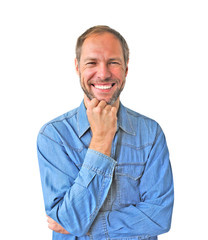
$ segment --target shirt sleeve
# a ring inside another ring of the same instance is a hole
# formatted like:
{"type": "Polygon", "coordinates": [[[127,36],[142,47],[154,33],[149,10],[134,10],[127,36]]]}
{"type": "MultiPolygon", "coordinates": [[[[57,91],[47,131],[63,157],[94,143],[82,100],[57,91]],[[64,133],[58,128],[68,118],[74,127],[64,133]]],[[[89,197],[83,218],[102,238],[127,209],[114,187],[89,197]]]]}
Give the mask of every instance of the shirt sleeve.
{"type": "Polygon", "coordinates": [[[99,236],[105,237],[106,239],[117,238],[120,236],[125,237],[139,237],[143,239],[159,235],[166,232],[170,229],[174,194],[172,173],[169,158],[169,154],[166,142],[165,137],[160,127],[159,126],[158,132],[148,158],[143,175],[140,180],[140,199],[137,204],[124,207],[117,210],[102,212],[99,213],[90,231],[91,236],[95,239],[99,236]],[[102,231],[99,229],[105,229],[102,231]]]}
{"type": "Polygon", "coordinates": [[[90,149],[87,150],[82,167],[79,169],[69,157],[65,151],[64,146],[42,133],[39,133],[37,141],[37,148],[41,179],[46,212],[48,216],[49,216],[62,226],[69,232],[75,236],[82,236],[86,234],[95,218],[105,199],[109,190],[112,180],[113,173],[116,162],[111,158],[105,155],[90,149]]]}

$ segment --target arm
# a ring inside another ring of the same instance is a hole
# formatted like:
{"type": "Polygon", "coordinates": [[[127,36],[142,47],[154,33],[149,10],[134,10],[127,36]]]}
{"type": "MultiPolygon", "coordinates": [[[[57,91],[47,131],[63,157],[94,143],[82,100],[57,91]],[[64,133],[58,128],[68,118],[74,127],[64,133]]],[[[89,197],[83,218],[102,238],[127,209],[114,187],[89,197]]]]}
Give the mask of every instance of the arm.
{"type": "Polygon", "coordinates": [[[68,232],[76,236],[81,236],[87,233],[91,225],[103,203],[106,197],[112,181],[112,176],[116,163],[110,156],[112,142],[117,126],[116,109],[108,105],[103,101],[100,102],[96,99],[87,102],[87,112],[93,135],[80,172],[65,152],[64,146],[42,132],[38,135],[38,155],[44,198],[45,202],[46,212],[49,217],[48,220],[52,223],[48,225],[52,230],[63,233],[67,233],[68,232]],[[51,219],[55,221],[50,221],[51,219]]]}
{"type": "Polygon", "coordinates": [[[163,132],[159,127],[158,129],[158,133],[149,155],[143,175],[140,180],[140,201],[135,205],[131,205],[112,211],[100,212],[91,228],[90,233],[95,239],[98,235],[102,237],[111,238],[116,238],[120,236],[127,237],[139,236],[143,239],[151,236],[155,236],[167,232],[170,228],[173,203],[173,182],[168,150],[163,132]],[[105,232],[101,232],[102,227],[105,222],[105,232]]]}
{"type": "Polygon", "coordinates": [[[111,158],[103,154],[97,152],[91,149],[88,149],[82,166],[80,171],[66,153],[63,145],[56,142],[48,136],[41,132],[38,137],[37,143],[38,149],[38,156],[45,206],[47,215],[59,224],[70,233],[76,236],[81,236],[86,234],[104,201],[106,197],[112,181],[113,172],[115,165],[115,161],[111,158]]]}

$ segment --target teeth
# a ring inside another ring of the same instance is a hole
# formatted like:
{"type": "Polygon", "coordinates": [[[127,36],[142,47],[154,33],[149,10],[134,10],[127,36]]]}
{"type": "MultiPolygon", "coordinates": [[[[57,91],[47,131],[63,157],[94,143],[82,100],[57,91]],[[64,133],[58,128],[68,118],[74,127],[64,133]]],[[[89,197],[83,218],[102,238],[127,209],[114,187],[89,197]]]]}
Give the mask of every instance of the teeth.
{"type": "Polygon", "coordinates": [[[94,84],[95,88],[100,89],[109,89],[113,86],[111,85],[95,85],[94,84]]]}

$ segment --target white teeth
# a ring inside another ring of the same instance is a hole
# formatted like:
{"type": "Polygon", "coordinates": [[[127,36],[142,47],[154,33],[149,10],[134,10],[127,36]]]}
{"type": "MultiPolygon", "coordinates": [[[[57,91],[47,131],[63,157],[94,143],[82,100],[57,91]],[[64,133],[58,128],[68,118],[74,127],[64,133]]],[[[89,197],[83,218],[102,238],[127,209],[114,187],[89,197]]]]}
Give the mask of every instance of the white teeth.
{"type": "Polygon", "coordinates": [[[95,88],[100,89],[109,89],[113,86],[111,85],[94,85],[95,88]]]}

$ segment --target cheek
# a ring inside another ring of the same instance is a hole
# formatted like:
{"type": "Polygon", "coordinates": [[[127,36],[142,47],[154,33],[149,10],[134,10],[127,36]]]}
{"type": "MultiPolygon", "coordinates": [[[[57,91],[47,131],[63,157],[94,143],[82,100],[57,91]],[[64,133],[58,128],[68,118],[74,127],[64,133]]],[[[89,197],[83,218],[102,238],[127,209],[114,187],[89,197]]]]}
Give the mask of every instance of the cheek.
{"type": "Polygon", "coordinates": [[[91,68],[87,69],[85,69],[81,75],[82,77],[82,81],[84,81],[86,83],[90,80],[95,76],[96,76],[96,70],[91,68]]]}
{"type": "Polygon", "coordinates": [[[119,69],[115,69],[112,71],[112,75],[114,79],[115,78],[119,80],[121,81],[119,82],[123,82],[125,79],[125,73],[122,69],[122,71],[119,69]]]}

